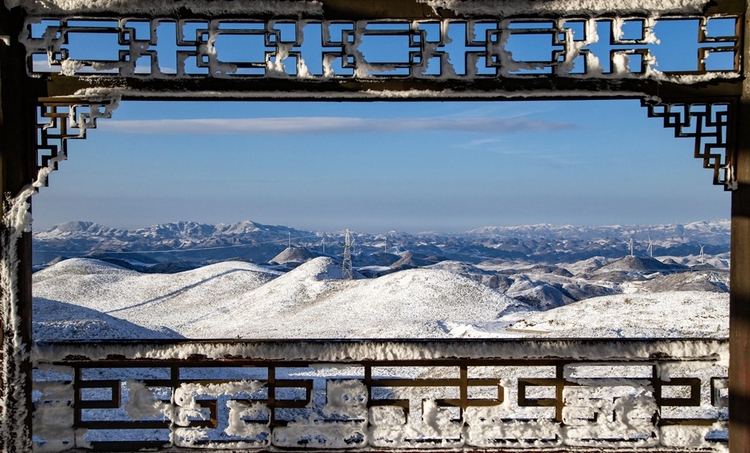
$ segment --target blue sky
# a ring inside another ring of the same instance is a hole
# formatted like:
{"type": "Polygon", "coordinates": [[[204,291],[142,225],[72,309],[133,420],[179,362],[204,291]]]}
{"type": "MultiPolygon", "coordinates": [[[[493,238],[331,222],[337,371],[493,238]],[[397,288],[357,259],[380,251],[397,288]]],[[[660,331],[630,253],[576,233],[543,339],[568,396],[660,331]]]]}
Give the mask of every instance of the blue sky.
{"type": "Polygon", "coordinates": [[[69,157],[51,177],[50,186],[34,199],[35,229],[45,229],[63,221],[88,220],[114,227],[136,228],[164,222],[187,220],[214,223],[248,220],[314,230],[403,231],[460,231],[487,225],[512,225],[532,223],[601,224],[669,223],[729,217],[730,195],[711,183],[712,174],[692,157],[693,140],[674,138],[672,130],[663,128],[660,119],[648,119],[646,109],[633,101],[440,102],[181,102],[125,102],[85,140],[69,142],[69,157]]]}
{"type": "MultiPolygon", "coordinates": [[[[35,229],[45,229],[64,221],[87,220],[115,227],[133,228],[180,220],[216,223],[248,220],[314,230],[405,231],[459,231],[490,225],[512,225],[533,223],[604,224],[670,223],[729,217],[730,195],[711,184],[712,174],[693,158],[693,141],[677,138],[635,100],[619,101],[454,102],[125,102],[85,140],[69,142],[70,157],[34,201],[35,229]]],[[[634,45],[651,51],[662,71],[696,70],[698,47],[729,44],[697,43],[698,20],[660,20],[653,29],[660,42],[634,45]]],[[[71,58],[118,60],[117,34],[77,33],[68,35],[71,58]]],[[[265,61],[262,34],[221,35],[215,46],[223,61],[265,61]]],[[[507,46],[517,61],[546,61],[556,48],[548,34],[513,34],[507,46]]],[[[408,58],[408,37],[366,35],[360,48],[369,62],[408,58]]],[[[166,21],[158,27],[160,70],[175,72],[175,23],[166,21]]],[[[322,74],[320,25],[308,24],[301,51],[312,74],[322,74]]],[[[587,47],[608,72],[611,49],[634,47],[629,44],[610,44],[610,23],[604,18],[597,26],[600,41],[587,47]]],[[[463,73],[465,26],[457,22],[449,28],[450,41],[443,47],[458,73],[463,73]]],[[[734,19],[718,18],[708,21],[707,33],[714,37],[734,36],[734,19]]],[[[712,52],[706,62],[710,70],[732,70],[732,52],[712,52]]],[[[644,24],[639,19],[624,23],[622,39],[640,39],[644,24]]],[[[294,40],[294,26],[278,22],[281,40],[294,40]]],[[[436,39],[438,23],[425,23],[428,41],[436,39]]],[[[577,39],[583,39],[583,22],[568,23],[577,39]]],[[[149,34],[148,22],[135,20],[136,35],[149,34]]],[[[387,24],[377,27],[409,29],[409,24],[387,24]]],[[[44,23],[31,30],[37,38],[44,34],[44,23]]],[[[46,66],[45,54],[35,56],[37,66],[46,66]]],[[[102,26],[99,22],[79,21],[81,27],[102,26]]],[[[550,23],[524,24],[524,28],[549,27],[550,23]]],[[[631,69],[639,70],[637,55],[632,55],[631,69]]],[[[261,23],[236,26],[262,29],[261,23]]],[[[294,72],[297,65],[288,63],[286,70],[294,72]]]]}

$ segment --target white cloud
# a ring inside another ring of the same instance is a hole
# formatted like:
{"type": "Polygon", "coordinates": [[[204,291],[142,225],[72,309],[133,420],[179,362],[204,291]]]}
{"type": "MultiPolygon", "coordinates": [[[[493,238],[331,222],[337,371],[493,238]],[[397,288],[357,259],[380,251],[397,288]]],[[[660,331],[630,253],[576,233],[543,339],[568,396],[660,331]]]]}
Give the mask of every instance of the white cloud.
{"type": "Polygon", "coordinates": [[[381,133],[417,131],[444,131],[490,133],[506,133],[524,131],[543,131],[575,129],[575,124],[526,118],[463,118],[455,119],[433,118],[369,118],[335,117],[289,117],[283,118],[200,119],[175,119],[112,121],[102,122],[101,129],[120,132],[147,134],[223,134],[272,135],[376,132],[381,133]]]}

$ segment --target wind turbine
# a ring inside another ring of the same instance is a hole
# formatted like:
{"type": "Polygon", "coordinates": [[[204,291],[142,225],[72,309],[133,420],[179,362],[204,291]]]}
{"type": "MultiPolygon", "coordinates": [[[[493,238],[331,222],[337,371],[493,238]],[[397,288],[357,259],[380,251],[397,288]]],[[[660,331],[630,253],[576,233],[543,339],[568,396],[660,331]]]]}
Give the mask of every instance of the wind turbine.
{"type": "Polygon", "coordinates": [[[632,237],[631,236],[630,240],[624,243],[629,245],[630,254],[629,256],[633,257],[634,255],[634,242],[632,237]]]}
{"type": "Polygon", "coordinates": [[[700,246],[700,256],[701,264],[705,264],[705,262],[704,249],[705,245],[699,244],[700,246]]]}
{"type": "Polygon", "coordinates": [[[653,246],[652,241],[650,237],[650,235],[648,235],[648,241],[649,243],[648,248],[648,252],[650,257],[653,258],[653,246]]]}

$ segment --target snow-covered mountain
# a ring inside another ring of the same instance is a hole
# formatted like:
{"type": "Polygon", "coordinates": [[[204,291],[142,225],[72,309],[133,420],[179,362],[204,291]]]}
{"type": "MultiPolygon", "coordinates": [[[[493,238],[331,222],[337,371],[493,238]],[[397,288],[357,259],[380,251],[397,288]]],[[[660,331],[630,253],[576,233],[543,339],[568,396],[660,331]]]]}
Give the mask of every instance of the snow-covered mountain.
{"type": "MultiPolygon", "coordinates": [[[[247,262],[229,261],[175,274],[141,273],[98,260],[77,258],[63,261],[33,274],[35,338],[310,338],[433,338],[459,336],[487,337],[530,336],[725,336],[728,311],[727,274],[716,271],[655,272],[635,266],[623,271],[630,258],[603,264],[633,275],[630,281],[619,283],[603,280],[591,280],[553,266],[535,266],[504,273],[479,266],[447,261],[421,268],[408,269],[373,278],[341,279],[341,265],[328,257],[317,257],[285,273],[247,262]]],[[[592,274],[595,279],[616,271],[592,274]]]]}
{"type": "MultiPolygon", "coordinates": [[[[598,256],[614,258],[629,254],[629,241],[633,239],[636,255],[646,256],[650,242],[653,256],[679,256],[698,255],[702,246],[707,256],[729,252],[730,230],[728,219],[678,224],[627,226],[606,226],[534,225],[503,227],[487,227],[460,233],[425,233],[411,234],[393,231],[383,234],[355,233],[355,266],[388,265],[403,258],[403,251],[412,253],[403,267],[425,260],[435,262],[446,259],[477,263],[488,260],[526,260],[533,263],[570,263],[598,256]]],[[[104,257],[132,263],[152,264],[191,261],[205,262],[235,258],[261,263],[269,261],[286,249],[290,242],[296,247],[331,256],[341,255],[344,232],[315,232],[245,221],[240,223],[212,225],[193,222],[176,222],[132,230],[111,228],[89,222],[69,222],[44,231],[34,232],[34,262],[41,265],[60,257],[104,257]]]]}
{"type": "Polygon", "coordinates": [[[580,226],[543,224],[516,226],[492,226],[475,229],[465,233],[471,235],[483,235],[488,237],[530,239],[546,238],[553,239],[584,240],[594,241],[605,239],[632,238],[640,240],[650,237],[653,242],[662,245],[666,243],[682,243],[694,241],[698,241],[704,244],[721,245],[729,243],[730,229],[730,220],[717,220],[715,221],[701,221],[682,224],[628,225],[594,226],[580,226]]]}

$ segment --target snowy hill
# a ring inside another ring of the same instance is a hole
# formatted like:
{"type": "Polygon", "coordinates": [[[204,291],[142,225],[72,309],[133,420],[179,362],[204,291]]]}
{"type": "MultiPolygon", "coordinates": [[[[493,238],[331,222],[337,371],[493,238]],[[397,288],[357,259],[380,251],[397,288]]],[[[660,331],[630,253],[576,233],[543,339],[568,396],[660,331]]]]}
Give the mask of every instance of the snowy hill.
{"type": "Polygon", "coordinates": [[[118,339],[145,339],[184,338],[177,333],[165,328],[150,329],[103,313],[99,311],[72,304],[41,298],[35,298],[33,303],[32,326],[32,334],[35,339],[62,339],[81,340],[97,338],[118,339]]]}
{"type": "Polygon", "coordinates": [[[701,337],[724,338],[728,337],[728,294],[722,294],[692,291],[674,291],[655,294],[620,294],[594,298],[542,312],[532,312],[519,316],[510,325],[494,323],[478,324],[468,324],[452,323],[447,326],[452,335],[463,337],[530,337],[565,338],[692,338],[701,337]]]}
{"type": "Polygon", "coordinates": [[[300,338],[435,337],[448,336],[440,324],[444,321],[471,322],[495,320],[501,314],[529,310],[528,306],[471,279],[442,270],[416,269],[395,273],[376,279],[340,280],[340,265],[329,258],[320,256],[283,275],[279,275],[262,267],[242,262],[227,262],[176,274],[142,274],[90,259],[71,259],[34,274],[34,300],[52,299],[90,309],[154,330],[170,329],[188,338],[300,338]]]}
{"type": "Polygon", "coordinates": [[[304,263],[318,255],[314,253],[311,253],[308,249],[300,247],[288,247],[269,261],[270,264],[304,263]]]}
{"type": "Polygon", "coordinates": [[[680,337],[688,338],[709,336],[726,338],[728,334],[728,294],[684,291],[674,291],[655,294],[620,294],[590,299],[543,313],[535,313],[515,323],[509,330],[525,333],[538,334],[549,337],[649,337],[653,338],[680,337]]]}
{"type": "Polygon", "coordinates": [[[278,273],[253,264],[241,262],[226,262],[176,274],[143,274],[100,261],[88,259],[70,259],[33,274],[34,304],[40,298],[59,301],[98,311],[152,329],[160,330],[165,326],[178,332],[181,325],[221,309],[214,301],[230,299],[260,286],[277,277],[278,273]]]}
{"type": "Polygon", "coordinates": [[[607,272],[621,272],[642,273],[665,272],[670,272],[680,270],[686,270],[687,266],[676,264],[665,264],[658,260],[650,257],[646,257],[626,256],[626,257],[613,261],[598,268],[594,273],[599,274],[607,272]]]}

